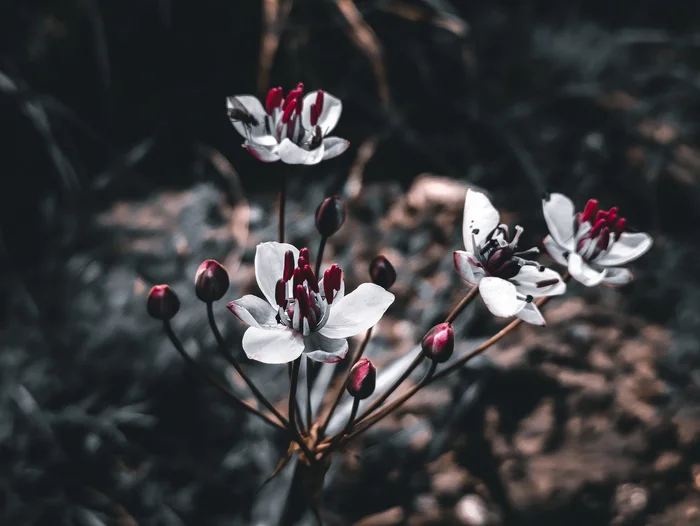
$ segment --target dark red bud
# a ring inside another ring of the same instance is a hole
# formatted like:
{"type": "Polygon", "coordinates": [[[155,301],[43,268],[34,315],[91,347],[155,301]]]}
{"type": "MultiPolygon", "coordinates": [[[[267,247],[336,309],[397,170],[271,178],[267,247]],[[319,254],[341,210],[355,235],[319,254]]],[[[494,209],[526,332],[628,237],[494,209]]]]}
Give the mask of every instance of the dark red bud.
{"type": "Polygon", "coordinates": [[[448,323],[442,323],[432,328],[424,337],[421,344],[423,354],[428,358],[438,363],[443,363],[447,361],[453,353],[455,344],[453,327],[448,323]]]}
{"type": "Polygon", "coordinates": [[[198,298],[206,303],[217,301],[222,298],[229,288],[230,283],[228,273],[221,264],[214,260],[207,260],[200,265],[197,271],[195,279],[195,291],[198,298]]]}
{"type": "Polygon", "coordinates": [[[338,231],[344,223],[346,218],[346,208],[344,202],[337,196],[332,196],[325,199],[319,206],[316,211],[315,221],[318,232],[325,237],[330,237],[338,231]]]}
{"type": "Polygon", "coordinates": [[[584,222],[590,220],[595,212],[598,206],[598,201],[594,199],[590,199],[587,204],[582,215],[581,220],[584,222]]]}
{"type": "Polygon", "coordinates": [[[280,279],[276,284],[275,292],[275,296],[276,302],[280,308],[286,308],[286,280],[280,279]]]}
{"type": "Polygon", "coordinates": [[[371,361],[365,358],[361,358],[351,369],[348,377],[347,390],[349,394],[355,398],[362,400],[371,396],[375,389],[376,385],[376,368],[371,361]]]}
{"type": "Polygon", "coordinates": [[[147,299],[147,310],[150,316],[156,319],[164,321],[168,321],[176,315],[180,308],[180,303],[177,296],[168,284],[154,286],[149,292],[147,299]]]}
{"type": "Polygon", "coordinates": [[[295,267],[294,262],[294,257],[292,252],[293,251],[289,250],[285,253],[285,257],[283,273],[283,280],[288,281],[292,278],[294,271],[295,267]]]}
{"type": "Polygon", "coordinates": [[[370,264],[369,272],[372,282],[382,287],[387,290],[396,282],[396,272],[393,266],[385,256],[381,255],[374,258],[370,264]]]}

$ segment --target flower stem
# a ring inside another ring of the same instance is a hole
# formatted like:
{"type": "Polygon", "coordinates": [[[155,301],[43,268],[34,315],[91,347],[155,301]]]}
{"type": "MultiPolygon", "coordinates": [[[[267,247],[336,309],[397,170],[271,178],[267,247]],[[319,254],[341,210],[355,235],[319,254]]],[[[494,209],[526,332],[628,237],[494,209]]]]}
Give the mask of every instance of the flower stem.
{"type": "Polygon", "coordinates": [[[452,323],[457,317],[466,307],[474,298],[478,293],[478,286],[474,286],[460,302],[450,313],[445,320],[445,323],[452,323]]]}
{"type": "Polygon", "coordinates": [[[356,354],[353,359],[349,364],[345,379],[339,389],[329,411],[326,416],[319,430],[318,434],[319,438],[322,438],[330,420],[340,401],[346,389],[347,383],[349,377],[350,371],[352,368],[362,356],[371,338],[373,328],[371,328],[366,331],[365,336],[356,354]]]}
{"type": "Polygon", "coordinates": [[[279,207],[278,230],[278,238],[280,243],[284,243],[285,239],[285,215],[286,205],[287,183],[287,177],[286,172],[281,175],[281,180],[279,194],[279,207]]]}
{"type": "Polygon", "coordinates": [[[170,322],[165,319],[163,326],[167,335],[175,348],[190,367],[203,379],[216,388],[219,392],[223,394],[228,402],[235,407],[239,408],[256,415],[272,426],[287,433],[288,429],[283,426],[255,408],[240,399],[226,387],[211,373],[206,369],[198,364],[184,349],[182,344],[173,331],[170,322]]]}
{"type": "Polygon", "coordinates": [[[255,385],[249,377],[245,373],[235,358],[225,350],[225,343],[216,323],[213,312],[213,302],[207,302],[207,312],[210,326],[218,344],[218,349],[220,353],[224,358],[236,371],[241,377],[259,401],[271,412],[275,415],[284,426],[290,428],[289,423],[255,385]]]}
{"type": "Polygon", "coordinates": [[[311,394],[313,386],[313,378],[312,374],[314,370],[314,363],[311,359],[307,358],[306,361],[306,386],[307,390],[306,403],[307,429],[310,430],[312,422],[312,415],[311,394]]]}
{"type": "Polygon", "coordinates": [[[301,360],[301,356],[295,360],[292,365],[292,373],[290,379],[289,408],[289,422],[296,430],[296,411],[297,405],[296,398],[298,377],[301,360]]]}
{"type": "Polygon", "coordinates": [[[324,252],[328,238],[326,236],[322,236],[319,245],[315,266],[315,274],[317,278],[320,278],[319,274],[324,252]]]}
{"type": "Polygon", "coordinates": [[[352,407],[350,415],[348,420],[345,426],[341,431],[331,438],[328,448],[324,450],[323,455],[322,453],[321,461],[330,454],[331,454],[337,444],[339,444],[348,433],[351,429],[359,408],[360,400],[359,398],[354,398],[352,407]]]}

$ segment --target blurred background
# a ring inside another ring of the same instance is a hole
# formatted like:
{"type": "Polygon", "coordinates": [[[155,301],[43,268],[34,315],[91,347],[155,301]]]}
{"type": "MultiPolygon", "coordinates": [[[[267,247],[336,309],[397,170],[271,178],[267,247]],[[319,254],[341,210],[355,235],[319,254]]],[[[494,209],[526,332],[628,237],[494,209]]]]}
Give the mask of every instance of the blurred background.
{"type": "MultiPolygon", "coordinates": [[[[700,524],[700,227],[700,4],[691,0],[466,2],[461,0],[121,0],[5,0],[0,3],[0,271],[0,524],[46,526],[315,524],[292,487],[293,468],[259,491],[287,447],[283,439],[257,420],[229,409],[211,388],[194,379],[145,310],[146,291],[155,283],[170,282],[184,305],[173,325],[189,351],[244,391],[216,355],[203,306],[193,295],[193,274],[201,261],[213,257],[226,265],[233,281],[226,302],[256,290],[252,262],[256,243],[276,238],[276,189],[282,172],[289,173],[288,240],[317,249],[312,215],[322,198],[336,192],[348,200],[349,220],[326,251],[326,260],[341,263],[351,288],[368,279],[367,264],[377,253],[385,253],[397,267],[396,301],[379,326],[367,354],[381,366],[402,355],[461,298],[466,289],[452,269],[451,251],[461,248],[461,211],[468,184],[487,190],[507,221],[526,226],[523,246],[539,245],[546,232],[539,201],[544,191],[566,192],[581,207],[594,196],[607,208],[616,205],[634,228],[654,235],[654,249],[633,265],[636,281],[620,290],[576,286],[547,307],[548,328],[525,327],[451,379],[435,384],[333,460],[320,507],[328,525],[685,525],[700,524]],[[258,162],[244,150],[225,113],[225,96],[246,93],[262,96],[272,85],[290,89],[299,81],[342,98],[345,109],[336,133],[353,143],[344,155],[307,169],[258,162]]],[[[228,343],[271,399],[280,400],[286,392],[285,368],[248,363],[239,347],[243,328],[220,303],[215,312],[228,343]]],[[[492,334],[504,324],[475,303],[457,323],[462,349],[492,334]]]]}

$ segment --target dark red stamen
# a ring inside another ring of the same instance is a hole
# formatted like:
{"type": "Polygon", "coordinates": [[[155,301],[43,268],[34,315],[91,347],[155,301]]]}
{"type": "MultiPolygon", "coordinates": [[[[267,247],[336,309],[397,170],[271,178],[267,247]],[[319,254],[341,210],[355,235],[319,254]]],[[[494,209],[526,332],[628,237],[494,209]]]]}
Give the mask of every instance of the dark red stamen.
{"type": "Polygon", "coordinates": [[[617,223],[617,224],[615,232],[618,239],[621,235],[626,230],[626,226],[627,220],[624,218],[620,218],[617,223]]]}
{"type": "Polygon", "coordinates": [[[294,269],[293,281],[293,285],[295,289],[303,284],[305,277],[305,276],[301,268],[297,267],[299,268],[294,269]]]}
{"type": "Polygon", "coordinates": [[[309,318],[310,311],[309,298],[305,288],[301,285],[297,285],[295,291],[295,299],[297,299],[299,303],[300,312],[301,316],[305,318],[309,318]]]}
{"type": "Polygon", "coordinates": [[[607,223],[606,219],[602,218],[597,218],[590,233],[590,237],[596,237],[597,235],[601,230],[607,223]]]}
{"type": "Polygon", "coordinates": [[[285,254],[283,274],[283,280],[288,281],[292,278],[294,271],[294,260],[292,251],[287,251],[285,254]]]}
{"type": "Polygon", "coordinates": [[[304,267],[309,265],[310,264],[308,260],[309,259],[304,258],[306,257],[300,256],[298,260],[298,267],[300,268],[304,268],[304,267]]]}
{"type": "Polygon", "coordinates": [[[324,294],[326,301],[329,305],[333,302],[334,291],[335,289],[333,288],[331,275],[332,271],[331,269],[327,269],[324,273],[323,286],[324,290],[324,294]]]}
{"type": "Polygon", "coordinates": [[[309,287],[315,292],[318,293],[319,291],[319,287],[314,273],[310,266],[311,265],[306,264],[302,270],[309,287]]]}
{"type": "Polygon", "coordinates": [[[305,248],[300,249],[300,257],[303,257],[308,263],[310,260],[310,253],[308,249],[309,248],[303,247],[305,248]]]}
{"type": "Polygon", "coordinates": [[[606,226],[602,229],[598,239],[597,244],[597,248],[601,250],[607,249],[609,243],[610,237],[610,228],[606,226]]]}
{"type": "Polygon", "coordinates": [[[269,115],[271,115],[274,109],[279,107],[283,100],[283,91],[281,87],[277,87],[269,90],[266,102],[266,110],[269,115]]]}
{"type": "Polygon", "coordinates": [[[316,104],[312,104],[310,108],[310,122],[311,126],[315,127],[317,125],[319,116],[320,116],[320,110],[319,110],[317,105],[316,104]]]}
{"type": "Polygon", "coordinates": [[[324,92],[320,89],[317,93],[316,97],[315,104],[314,104],[317,109],[319,116],[322,113],[324,104],[324,92]]]}
{"type": "Polygon", "coordinates": [[[607,217],[609,224],[611,224],[615,222],[617,218],[618,212],[618,208],[616,207],[612,207],[608,212],[608,217],[607,217]]]}
{"type": "Polygon", "coordinates": [[[284,308],[286,307],[286,281],[282,279],[279,279],[276,285],[275,292],[275,298],[277,303],[279,307],[284,308]]]}
{"type": "Polygon", "coordinates": [[[554,278],[551,279],[538,281],[536,284],[537,289],[538,288],[542,288],[550,286],[558,283],[559,281],[558,279],[554,278]]]}
{"type": "Polygon", "coordinates": [[[296,100],[292,100],[286,107],[283,114],[282,118],[282,122],[286,125],[289,121],[296,108],[297,103],[296,100]]]}
{"type": "Polygon", "coordinates": [[[587,204],[582,214],[581,219],[582,222],[590,220],[598,206],[598,201],[594,199],[590,199],[587,204]]]}
{"type": "Polygon", "coordinates": [[[608,212],[607,211],[599,210],[596,215],[595,220],[595,224],[602,220],[607,221],[608,216],[608,212]]]}

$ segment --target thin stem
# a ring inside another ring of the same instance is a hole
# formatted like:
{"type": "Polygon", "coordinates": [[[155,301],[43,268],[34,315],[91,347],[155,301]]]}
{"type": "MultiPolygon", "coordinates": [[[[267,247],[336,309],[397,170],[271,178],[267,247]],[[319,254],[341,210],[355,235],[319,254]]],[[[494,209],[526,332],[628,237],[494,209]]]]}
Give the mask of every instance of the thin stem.
{"type": "Polygon", "coordinates": [[[301,361],[301,357],[300,357],[293,361],[292,370],[292,374],[290,380],[289,407],[289,421],[292,426],[296,426],[296,415],[295,413],[297,405],[296,400],[297,387],[298,375],[301,361]]]}
{"type": "Polygon", "coordinates": [[[350,415],[348,420],[344,428],[331,439],[329,446],[323,453],[321,458],[322,460],[331,453],[336,445],[341,442],[351,429],[359,408],[360,400],[359,398],[354,398],[352,407],[350,415]]]}
{"type": "Polygon", "coordinates": [[[322,236],[319,245],[315,266],[315,274],[319,279],[319,274],[321,265],[323,258],[323,256],[328,238],[326,236],[322,236]]]}
{"type": "Polygon", "coordinates": [[[362,415],[358,418],[358,422],[362,422],[364,420],[380,406],[410,375],[422,362],[426,357],[420,352],[406,370],[383,394],[372,402],[365,410],[362,415]]]}
{"type": "Polygon", "coordinates": [[[281,179],[279,195],[279,207],[278,230],[278,238],[280,243],[283,243],[285,240],[285,216],[286,204],[287,182],[287,177],[286,172],[282,174],[281,179]]]}
{"type": "Polygon", "coordinates": [[[474,298],[478,293],[478,287],[474,286],[460,302],[450,313],[445,320],[445,323],[452,323],[457,317],[466,307],[474,298]]]}
{"type": "Polygon", "coordinates": [[[306,361],[306,385],[307,389],[306,406],[307,425],[307,429],[311,429],[312,419],[311,393],[313,385],[313,379],[312,374],[314,367],[314,363],[311,359],[307,358],[306,361]]]}
{"type": "Polygon", "coordinates": [[[329,422],[341,399],[346,389],[347,383],[349,377],[350,371],[352,368],[362,356],[371,338],[373,328],[368,329],[362,342],[355,356],[349,366],[346,376],[337,393],[333,403],[320,428],[318,434],[319,438],[323,437],[324,434],[329,422]]]}
{"type": "Polygon", "coordinates": [[[241,377],[259,401],[270,411],[274,414],[285,427],[290,428],[289,423],[255,385],[249,377],[245,373],[235,358],[225,350],[225,343],[216,323],[213,311],[213,302],[207,302],[207,312],[210,326],[217,342],[219,352],[241,377]]]}
{"type": "Polygon", "coordinates": [[[196,362],[184,349],[182,344],[173,331],[169,321],[165,320],[163,325],[167,335],[175,348],[191,368],[203,379],[209,383],[225,396],[225,398],[231,405],[256,415],[272,426],[288,434],[289,430],[278,423],[265,414],[241,400],[226,387],[211,373],[196,362]]]}

